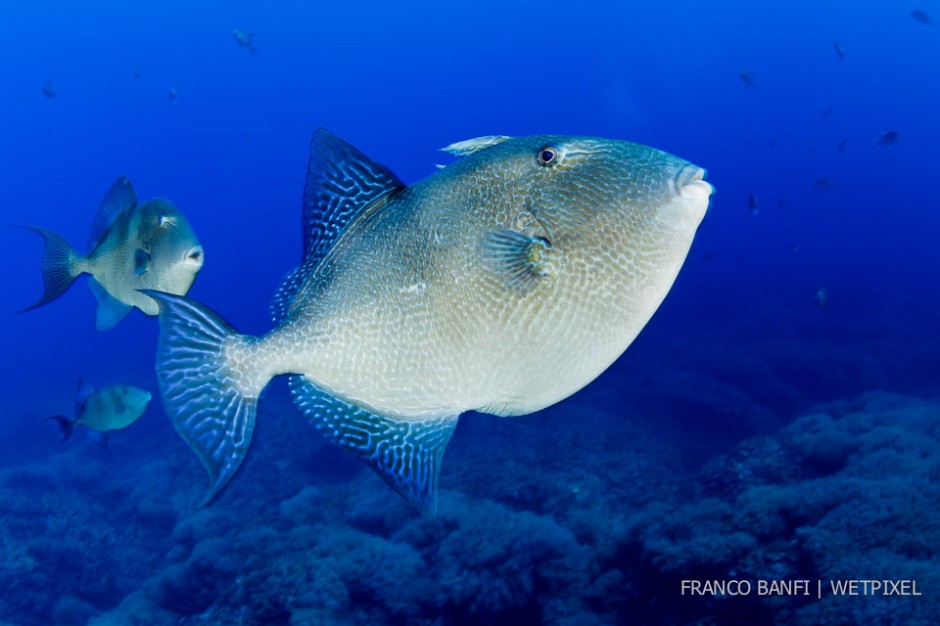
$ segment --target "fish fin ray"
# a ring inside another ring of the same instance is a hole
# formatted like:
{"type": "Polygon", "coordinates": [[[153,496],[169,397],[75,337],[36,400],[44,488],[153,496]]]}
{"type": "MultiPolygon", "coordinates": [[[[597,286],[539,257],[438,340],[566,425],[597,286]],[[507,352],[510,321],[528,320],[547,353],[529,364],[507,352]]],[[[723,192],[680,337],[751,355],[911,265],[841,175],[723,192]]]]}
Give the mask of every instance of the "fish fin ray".
{"type": "Polygon", "coordinates": [[[439,472],[444,451],[458,422],[458,414],[406,421],[382,416],[348,403],[322,391],[305,377],[296,375],[290,377],[290,387],[297,405],[327,439],[358,456],[368,465],[395,491],[427,517],[434,517],[437,509],[437,492],[439,472]]]}
{"type": "Polygon", "coordinates": [[[493,272],[506,288],[520,295],[525,295],[532,291],[539,282],[551,273],[551,256],[553,250],[549,241],[541,237],[534,237],[509,229],[501,229],[486,234],[483,239],[482,248],[482,256],[493,272]]]}
{"type": "Polygon", "coordinates": [[[509,139],[512,137],[500,135],[494,135],[490,136],[484,136],[453,143],[440,149],[440,151],[446,152],[459,157],[467,156],[486,149],[509,139]]]}
{"type": "Polygon", "coordinates": [[[211,486],[202,504],[208,504],[226,485],[244,461],[254,428],[258,396],[245,393],[236,382],[231,365],[226,359],[224,345],[237,334],[226,322],[207,308],[183,297],[148,290],[142,292],[158,301],[160,336],[157,349],[157,374],[165,411],[179,434],[197,455],[209,474],[211,486]]]}
{"type": "Polygon", "coordinates": [[[30,226],[17,226],[20,228],[34,232],[43,238],[45,245],[42,263],[42,278],[44,286],[44,292],[40,300],[20,312],[24,312],[35,309],[48,303],[59,297],[67,290],[82,271],[79,266],[82,258],[61,236],[49,230],[30,226]]]}
{"type": "Polygon", "coordinates": [[[131,311],[133,307],[119,300],[112,295],[96,279],[91,278],[88,283],[98,303],[96,311],[96,320],[95,324],[96,330],[102,331],[112,328],[125,318],[131,311]]]}
{"type": "Polygon", "coordinates": [[[322,258],[347,226],[369,206],[380,198],[404,188],[403,183],[386,167],[372,161],[352,146],[321,127],[314,134],[311,141],[303,204],[304,261],[310,261],[314,264],[322,258]]]}
{"type": "Polygon", "coordinates": [[[56,422],[60,429],[62,436],[60,443],[63,443],[69,439],[70,439],[74,432],[75,428],[75,422],[67,417],[61,416],[50,416],[43,421],[47,421],[52,420],[56,422]]]}
{"type": "Polygon", "coordinates": [[[127,177],[119,177],[108,190],[103,198],[93,221],[88,241],[88,250],[94,249],[109,229],[121,214],[135,207],[137,203],[136,192],[127,177]]]}

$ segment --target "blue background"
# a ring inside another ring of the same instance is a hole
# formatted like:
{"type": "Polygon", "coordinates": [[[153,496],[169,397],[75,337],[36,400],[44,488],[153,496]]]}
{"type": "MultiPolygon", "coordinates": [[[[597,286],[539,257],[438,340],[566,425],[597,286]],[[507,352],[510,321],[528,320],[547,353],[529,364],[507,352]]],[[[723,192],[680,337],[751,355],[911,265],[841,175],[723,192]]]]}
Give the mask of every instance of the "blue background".
{"type": "MultiPolygon", "coordinates": [[[[685,460],[661,471],[693,471],[752,435],[771,434],[820,403],[849,399],[874,389],[923,399],[939,394],[940,317],[936,146],[940,145],[940,33],[895,2],[578,2],[316,3],[282,0],[270,2],[68,2],[7,0],[0,5],[0,164],[0,223],[49,227],[77,246],[84,242],[99,200],[117,175],[129,176],[141,199],[165,195],[187,214],[206,250],[206,263],[189,295],[218,311],[240,331],[258,334],[269,330],[268,305],[280,278],[300,259],[300,205],[310,133],[322,125],[411,183],[433,173],[443,145],[481,135],[555,133],[605,136],[654,145],[705,167],[717,190],[686,265],[660,311],[627,354],[584,393],[617,396],[607,420],[644,419],[685,460]],[[236,45],[231,34],[237,28],[255,33],[256,55],[236,45]],[[889,129],[901,133],[895,146],[875,145],[889,129]],[[54,99],[41,94],[47,79],[56,87],[54,99]],[[742,83],[741,70],[752,72],[754,87],[742,83]],[[832,42],[845,46],[845,60],[838,60],[832,42]],[[816,298],[821,287],[829,296],[825,307],[816,298]],[[642,403],[630,392],[645,388],[642,403]]],[[[110,332],[93,331],[94,298],[80,283],[57,302],[20,315],[40,294],[41,240],[21,230],[5,229],[0,235],[4,290],[0,312],[0,467],[28,466],[39,472],[61,454],[71,454],[65,468],[91,454],[81,442],[59,447],[56,430],[40,417],[70,412],[79,375],[94,383],[127,382],[156,390],[153,366],[157,324],[137,311],[110,332]]],[[[135,476],[142,458],[175,458],[186,464],[174,484],[197,497],[204,477],[154,401],[141,421],[112,439],[113,454],[102,478],[135,476]],[[122,446],[140,456],[121,457],[122,446]]],[[[580,426],[535,416],[519,419],[545,436],[580,426]]],[[[481,423],[496,419],[472,415],[453,440],[492,436],[481,423]]],[[[300,484],[315,483],[320,467],[288,467],[300,484]]],[[[296,412],[281,415],[313,441],[319,438],[296,412]]],[[[441,484],[468,470],[447,456],[441,484]]],[[[121,600],[112,589],[110,599],[90,601],[97,615],[121,600]]],[[[590,450],[572,448],[570,464],[583,463],[590,450]]],[[[36,617],[0,615],[16,624],[36,617]]],[[[195,507],[179,505],[181,519],[195,507]]]]}

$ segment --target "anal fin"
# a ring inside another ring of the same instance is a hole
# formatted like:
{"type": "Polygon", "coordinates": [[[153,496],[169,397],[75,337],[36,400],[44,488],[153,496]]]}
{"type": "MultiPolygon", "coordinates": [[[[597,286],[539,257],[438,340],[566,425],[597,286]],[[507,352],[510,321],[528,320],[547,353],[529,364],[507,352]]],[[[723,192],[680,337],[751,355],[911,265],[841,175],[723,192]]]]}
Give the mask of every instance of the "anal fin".
{"type": "Polygon", "coordinates": [[[458,421],[458,414],[423,419],[401,420],[382,416],[346,402],[322,391],[302,375],[290,377],[290,387],[296,403],[322,434],[334,443],[358,456],[378,473],[383,480],[424,515],[432,518],[436,514],[438,477],[443,454],[458,421]]]}
{"type": "Polygon", "coordinates": [[[111,328],[117,324],[127,316],[133,307],[120,301],[113,296],[99,283],[92,277],[88,282],[98,302],[96,314],[96,329],[100,331],[111,328]]]}

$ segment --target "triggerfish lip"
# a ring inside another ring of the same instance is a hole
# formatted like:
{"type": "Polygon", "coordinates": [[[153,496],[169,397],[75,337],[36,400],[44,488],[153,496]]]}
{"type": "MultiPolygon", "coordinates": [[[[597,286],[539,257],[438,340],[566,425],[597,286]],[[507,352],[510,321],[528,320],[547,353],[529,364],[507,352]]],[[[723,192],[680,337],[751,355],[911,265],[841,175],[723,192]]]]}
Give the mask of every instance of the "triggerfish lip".
{"type": "Polygon", "coordinates": [[[184,262],[191,265],[201,268],[204,262],[204,252],[202,246],[195,246],[186,251],[184,258],[184,262]]]}
{"type": "Polygon", "coordinates": [[[707,172],[702,168],[691,164],[687,164],[681,168],[676,177],[676,188],[677,192],[680,196],[685,198],[708,197],[714,192],[714,187],[704,179],[707,172]]]}

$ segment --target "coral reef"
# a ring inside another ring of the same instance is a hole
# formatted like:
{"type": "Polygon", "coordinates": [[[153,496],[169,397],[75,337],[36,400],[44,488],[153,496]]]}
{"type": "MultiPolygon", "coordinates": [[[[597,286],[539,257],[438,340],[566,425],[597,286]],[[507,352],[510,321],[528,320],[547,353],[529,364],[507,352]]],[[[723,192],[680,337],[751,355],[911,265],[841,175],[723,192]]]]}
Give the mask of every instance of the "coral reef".
{"type": "Polygon", "coordinates": [[[757,611],[773,617],[768,623],[787,624],[845,623],[858,624],[930,624],[940,616],[940,600],[929,591],[921,596],[849,596],[832,593],[831,580],[914,580],[922,591],[940,584],[940,522],[934,513],[940,505],[940,425],[938,404],[885,394],[868,393],[851,402],[838,402],[820,407],[781,430],[772,442],[750,439],[700,472],[698,498],[686,503],[656,504],[632,517],[627,534],[637,545],[652,577],[665,585],[677,578],[764,580],[819,580],[824,588],[821,598],[789,597],[700,598],[689,602],[714,613],[718,602],[734,607],[733,611],[757,611]]]}
{"type": "Polygon", "coordinates": [[[691,463],[642,406],[624,407],[621,393],[603,387],[530,418],[506,420],[470,415],[462,423],[445,462],[438,517],[423,519],[358,462],[327,447],[277,393],[266,396],[256,445],[237,480],[213,505],[198,507],[205,480],[181,443],[169,435],[157,445],[105,451],[78,444],[44,462],[0,471],[0,618],[24,626],[53,623],[98,626],[166,626],[182,624],[385,625],[544,624],[553,626],[635,624],[929,624],[940,612],[940,604],[932,593],[916,597],[682,596],[681,579],[795,580],[912,579],[925,591],[940,585],[940,525],[934,512],[940,507],[940,403],[875,393],[818,406],[782,428],[745,439],[718,456],[698,450],[705,464],[691,463]]]}

